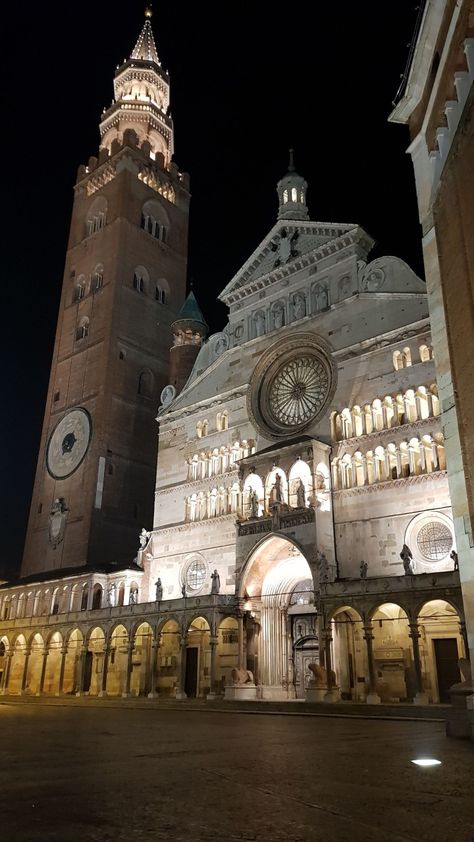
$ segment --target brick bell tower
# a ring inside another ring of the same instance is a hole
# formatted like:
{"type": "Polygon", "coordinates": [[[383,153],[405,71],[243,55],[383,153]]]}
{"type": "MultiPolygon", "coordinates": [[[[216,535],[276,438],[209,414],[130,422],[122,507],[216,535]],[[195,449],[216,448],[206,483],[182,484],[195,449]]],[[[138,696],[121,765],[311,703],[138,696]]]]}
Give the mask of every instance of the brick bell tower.
{"type": "Polygon", "coordinates": [[[169,79],[159,60],[150,20],[152,12],[147,9],[145,23],[129,59],[115,71],[113,104],[103,112],[100,127],[101,143],[98,158],[92,157],[78,172],[51,373],[21,575],[113,562],[130,562],[136,553],[140,527],[152,524],[158,429],[155,420],[161,391],[168,382],[169,334],[185,298],[189,200],[189,179],[173,162],[173,126],[169,113],[169,79]]]}

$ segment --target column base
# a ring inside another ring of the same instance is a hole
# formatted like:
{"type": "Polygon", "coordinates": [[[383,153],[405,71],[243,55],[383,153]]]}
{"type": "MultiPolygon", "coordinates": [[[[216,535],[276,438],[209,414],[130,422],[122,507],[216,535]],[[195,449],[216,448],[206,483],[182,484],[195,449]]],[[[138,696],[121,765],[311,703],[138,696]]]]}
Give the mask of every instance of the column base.
{"type": "Polygon", "coordinates": [[[257,692],[255,684],[248,683],[241,685],[226,685],[224,692],[224,700],[255,700],[257,697],[257,692]]]}
{"type": "Polygon", "coordinates": [[[380,696],[376,693],[369,693],[366,698],[366,704],[370,704],[374,705],[381,704],[381,700],[380,696]]]}
{"type": "Polygon", "coordinates": [[[130,691],[126,692],[122,692],[121,695],[122,698],[130,698],[132,695],[130,691]]]}
{"type": "Polygon", "coordinates": [[[206,696],[206,699],[209,700],[213,700],[217,698],[218,696],[219,695],[213,692],[209,692],[206,696]]]}
{"type": "Polygon", "coordinates": [[[103,698],[107,696],[107,692],[103,690],[100,690],[97,695],[98,698],[103,698]]]}
{"type": "Polygon", "coordinates": [[[187,699],[187,694],[183,691],[176,691],[175,698],[177,700],[183,700],[187,699]]]}
{"type": "Polygon", "coordinates": [[[420,705],[424,706],[429,704],[429,699],[427,694],[423,692],[424,693],[420,692],[415,695],[415,696],[413,700],[413,704],[416,705],[420,705]]]}
{"type": "Polygon", "coordinates": [[[150,691],[147,695],[147,698],[151,699],[155,698],[159,698],[159,693],[158,693],[154,691],[150,691]]]}

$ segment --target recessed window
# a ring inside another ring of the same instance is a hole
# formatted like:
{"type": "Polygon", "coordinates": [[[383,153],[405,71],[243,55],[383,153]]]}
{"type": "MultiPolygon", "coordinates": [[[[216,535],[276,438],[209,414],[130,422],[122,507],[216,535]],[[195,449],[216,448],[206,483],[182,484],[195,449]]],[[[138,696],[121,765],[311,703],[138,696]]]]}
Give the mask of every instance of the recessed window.
{"type": "Polygon", "coordinates": [[[143,293],[145,290],[145,285],[144,280],[142,276],[136,273],[134,273],[133,282],[133,288],[138,292],[143,293]]]}
{"type": "Polygon", "coordinates": [[[38,506],[38,511],[37,509],[38,514],[41,514],[42,512],[42,503],[40,502],[38,506]]]}
{"type": "Polygon", "coordinates": [[[112,476],[114,473],[114,467],[112,464],[108,464],[107,469],[107,475],[112,476]]]}
{"type": "Polygon", "coordinates": [[[200,590],[206,581],[207,573],[207,566],[203,559],[194,559],[186,569],[185,580],[186,587],[193,591],[200,590]]]}
{"type": "Polygon", "coordinates": [[[165,304],[166,295],[165,294],[165,290],[161,288],[157,285],[155,289],[155,300],[162,304],[165,304]]]}
{"type": "Polygon", "coordinates": [[[96,271],[92,277],[92,281],[91,285],[94,292],[95,292],[101,289],[103,285],[103,271],[96,271]]]}
{"type": "Polygon", "coordinates": [[[144,397],[151,398],[153,393],[153,375],[151,371],[147,370],[140,373],[138,383],[138,394],[144,397]]]}
{"type": "Polygon", "coordinates": [[[453,540],[450,529],[443,523],[436,521],[431,521],[422,526],[418,532],[416,540],[419,551],[424,558],[430,561],[439,561],[445,559],[449,554],[452,548],[453,540]]]}
{"type": "Polygon", "coordinates": [[[77,328],[76,333],[76,341],[79,341],[87,337],[89,332],[89,319],[85,316],[80,322],[77,328]]]}
{"type": "Polygon", "coordinates": [[[119,360],[123,360],[125,359],[125,355],[124,351],[120,350],[119,355],[119,360]]]}
{"type": "Polygon", "coordinates": [[[77,284],[75,288],[74,295],[74,300],[77,302],[83,299],[85,295],[85,286],[82,284],[77,284]]]}
{"type": "Polygon", "coordinates": [[[60,398],[60,392],[58,391],[57,390],[54,394],[54,399],[53,397],[54,402],[58,402],[60,398]]]}

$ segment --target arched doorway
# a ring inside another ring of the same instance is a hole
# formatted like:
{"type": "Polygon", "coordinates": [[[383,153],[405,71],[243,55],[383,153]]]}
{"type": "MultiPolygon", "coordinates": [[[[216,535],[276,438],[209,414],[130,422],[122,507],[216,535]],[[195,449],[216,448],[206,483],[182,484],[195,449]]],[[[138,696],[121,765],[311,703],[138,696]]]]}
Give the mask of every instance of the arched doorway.
{"type": "Polygon", "coordinates": [[[82,690],[90,695],[99,695],[102,688],[102,677],[104,666],[105,638],[105,633],[101,627],[96,627],[88,634],[87,645],[87,651],[83,685],[82,690]]]}
{"type": "Polygon", "coordinates": [[[336,680],[343,700],[364,701],[368,693],[367,678],[366,656],[362,618],[356,610],[349,606],[342,606],[333,613],[333,649],[332,662],[336,675],[336,680]]]}
{"type": "Polygon", "coordinates": [[[172,619],[165,622],[159,633],[159,648],[157,654],[157,678],[156,685],[160,697],[174,697],[179,684],[180,656],[180,626],[176,620],[172,619]]]}
{"type": "Polygon", "coordinates": [[[61,660],[61,651],[63,643],[61,632],[54,632],[51,636],[47,644],[48,651],[42,692],[53,696],[57,690],[59,679],[61,660]]]}
{"type": "Polygon", "coordinates": [[[466,656],[465,647],[460,628],[460,619],[456,610],[450,603],[440,599],[435,599],[424,604],[418,615],[418,626],[420,634],[420,653],[424,678],[425,689],[428,694],[429,701],[435,703],[451,703],[449,688],[454,684],[461,681],[459,666],[459,659],[466,656]]]}
{"type": "Polygon", "coordinates": [[[414,699],[417,693],[416,676],[408,616],[404,609],[399,604],[387,602],[379,606],[372,612],[371,617],[373,640],[373,656],[376,675],[376,691],[382,702],[396,703],[409,701],[414,699]]]}
{"type": "Polygon", "coordinates": [[[107,695],[114,695],[119,696],[124,691],[127,673],[128,645],[128,633],[125,627],[120,624],[113,629],[110,639],[110,651],[108,663],[107,680],[107,685],[106,689],[107,695]]]}
{"type": "Polygon", "coordinates": [[[138,626],[134,636],[134,651],[132,659],[132,670],[130,686],[131,694],[137,696],[142,695],[146,695],[151,691],[150,672],[152,649],[153,631],[149,623],[145,622],[138,626]]]}
{"type": "Polygon", "coordinates": [[[317,617],[314,601],[313,578],[308,562],[298,547],[284,537],[275,535],[261,543],[252,553],[245,568],[240,587],[240,594],[246,610],[246,633],[244,641],[244,662],[241,666],[252,670],[256,684],[260,685],[263,699],[289,699],[304,694],[304,662],[302,638],[309,636],[312,640],[311,660],[317,659],[317,617]],[[295,677],[295,656],[299,659],[299,674],[295,677]],[[304,633],[305,628],[311,630],[309,635],[304,633]]]}
{"type": "Polygon", "coordinates": [[[67,643],[63,684],[63,692],[66,694],[74,694],[78,689],[78,667],[80,659],[80,655],[83,644],[83,636],[80,630],[76,628],[70,633],[67,643]]]}
{"type": "Polygon", "coordinates": [[[205,697],[210,691],[210,629],[207,620],[203,617],[199,616],[192,621],[188,628],[186,644],[186,659],[184,675],[184,691],[189,698],[205,697]]]}

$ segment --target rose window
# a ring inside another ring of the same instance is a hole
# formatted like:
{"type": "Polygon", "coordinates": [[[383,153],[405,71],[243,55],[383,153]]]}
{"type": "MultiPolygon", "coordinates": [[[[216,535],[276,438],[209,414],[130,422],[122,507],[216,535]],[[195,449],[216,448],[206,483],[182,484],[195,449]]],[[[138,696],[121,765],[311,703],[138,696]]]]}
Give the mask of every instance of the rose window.
{"type": "Polygon", "coordinates": [[[270,411],[278,421],[286,425],[291,426],[302,424],[312,419],[318,412],[325,402],[328,390],[328,376],[327,371],[319,359],[312,356],[306,356],[291,360],[278,371],[270,387],[269,402],[270,411]]]}
{"type": "Polygon", "coordinates": [[[197,591],[202,587],[205,581],[207,570],[205,562],[197,558],[196,560],[192,561],[186,572],[186,585],[190,590],[197,591]]]}
{"type": "Polygon", "coordinates": [[[416,539],[418,548],[422,556],[426,559],[432,561],[439,561],[447,557],[453,545],[453,540],[451,532],[447,526],[440,522],[433,521],[426,524],[420,528],[416,539]]]}

